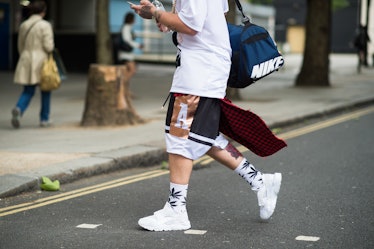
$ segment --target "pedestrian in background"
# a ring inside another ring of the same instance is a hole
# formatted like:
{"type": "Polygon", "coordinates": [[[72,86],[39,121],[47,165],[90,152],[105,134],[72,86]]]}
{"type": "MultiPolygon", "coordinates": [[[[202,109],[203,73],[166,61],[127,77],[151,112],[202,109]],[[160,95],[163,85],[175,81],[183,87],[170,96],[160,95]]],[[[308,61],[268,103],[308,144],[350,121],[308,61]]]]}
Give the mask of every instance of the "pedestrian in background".
{"type": "Polygon", "coordinates": [[[257,170],[219,131],[221,107],[220,102],[225,96],[231,64],[231,50],[225,13],[228,12],[228,0],[204,0],[174,1],[173,12],[168,12],[156,7],[147,0],[141,0],[139,5],[131,5],[132,9],[143,18],[156,20],[160,31],[164,31],[165,26],[177,33],[175,39],[178,44],[177,66],[170,91],[170,101],[166,117],[165,136],[169,161],[170,179],[169,197],[162,209],[149,216],[139,219],[138,224],[145,229],[155,231],[185,230],[191,227],[186,208],[188,188],[193,166],[193,161],[206,154],[213,158],[235,172],[249,183],[250,188],[257,193],[261,219],[269,219],[274,211],[281,182],[281,174],[264,174],[257,170]]]}
{"type": "Polygon", "coordinates": [[[135,22],[135,17],[134,13],[130,12],[125,15],[123,20],[123,24],[121,28],[121,33],[122,39],[130,45],[133,49],[132,51],[128,51],[118,50],[118,58],[119,62],[126,65],[127,69],[128,75],[127,74],[128,81],[133,77],[137,70],[137,68],[135,60],[134,48],[142,49],[143,45],[135,40],[135,34],[134,36],[133,26],[135,22]]]}
{"type": "MultiPolygon", "coordinates": [[[[14,128],[20,128],[20,119],[28,107],[35,93],[36,88],[40,82],[40,78],[43,62],[47,59],[48,53],[52,52],[54,48],[54,36],[52,27],[50,23],[42,18],[46,16],[47,6],[44,0],[36,0],[31,2],[29,6],[30,16],[20,25],[18,37],[18,51],[20,56],[15,71],[14,82],[23,86],[23,90],[12,112],[12,116],[11,123],[14,128]]],[[[50,113],[51,91],[41,91],[41,101],[40,114],[39,118],[41,127],[47,127],[51,125],[50,118],[50,113]]]]}
{"type": "Polygon", "coordinates": [[[367,58],[368,54],[368,42],[370,42],[370,38],[368,34],[367,28],[368,27],[361,24],[359,26],[359,30],[357,35],[355,38],[354,42],[354,46],[357,48],[359,57],[359,64],[361,65],[368,66],[368,62],[367,58]]]}

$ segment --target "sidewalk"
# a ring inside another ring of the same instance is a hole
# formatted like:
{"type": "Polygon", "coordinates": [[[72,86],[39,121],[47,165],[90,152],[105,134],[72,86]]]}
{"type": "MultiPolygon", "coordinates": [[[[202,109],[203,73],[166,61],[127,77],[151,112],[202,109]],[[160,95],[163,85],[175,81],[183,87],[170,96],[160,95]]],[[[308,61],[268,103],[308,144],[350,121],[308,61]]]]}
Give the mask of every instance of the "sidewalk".
{"type": "MultiPolygon", "coordinates": [[[[155,165],[167,159],[164,147],[164,119],[167,109],[160,109],[167,95],[175,66],[139,64],[138,72],[131,82],[131,89],[134,95],[133,104],[138,114],[149,122],[140,125],[116,127],[83,127],[79,125],[83,113],[87,80],[87,74],[70,74],[59,90],[53,92],[51,113],[54,126],[50,128],[40,128],[38,118],[40,99],[39,93],[36,93],[30,106],[21,120],[21,129],[13,129],[10,123],[11,111],[21,91],[19,86],[12,84],[13,72],[0,72],[0,103],[1,109],[0,124],[0,197],[2,198],[26,191],[38,189],[40,176],[47,176],[54,180],[59,179],[62,184],[77,179],[118,169],[155,165]]],[[[357,58],[354,54],[345,55],[337,54],[330,57],[331,87],[294,88],[294,81],[303,60],[300,55],[285,55],[285,68],[241,91],[243,101],[234,103],[245,109],[250,109],[263,118],[270,127],[275,127],[292,122],[300,121],[307,117],[316,116],[348,108],[352,106],[374,103],[374,68],[364,68],[359,75],[356,71],[357,58]]]]}

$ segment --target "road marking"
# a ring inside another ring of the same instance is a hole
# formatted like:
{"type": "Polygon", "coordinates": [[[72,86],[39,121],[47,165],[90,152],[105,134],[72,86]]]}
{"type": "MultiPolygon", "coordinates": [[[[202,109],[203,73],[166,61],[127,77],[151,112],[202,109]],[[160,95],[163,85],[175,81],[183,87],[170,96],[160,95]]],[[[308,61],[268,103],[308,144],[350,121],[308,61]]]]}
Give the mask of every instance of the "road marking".
{"type": "MultiPolygon", "coordinates": [[[[9,215],[29,210],[63,201],[97,192],[140,181],[142,180],[154,178],[163,175],[168,174],[169,170],[155,170],[153,171],[149,171],[144,173],[126,177],[103,183],[71,191],[40,199],[30,202],[2,208],[0,208],[0,217],[9,215]]],[[[356,119],[364,115],[374,112],[374,107],[370,107],[365,109],[354,112],[331,119],[307,126],[288,132],[279,135],[280,138],[285,139],[289,139],[309,133],[353,119],[356,119]]],[[[208,156],[204,156],[199,159],[194,161],[194,164],[199,164],[205,165],[210,163],[214,160],[208,156]]],[[[244,152],[248,150],[245,146],[238,146],[237,148],[240,152],[244,152]]]]}
{"type": "Polygon", "coordinates": [[[101,224],[88,224],[85,223],[81,224],[75,227],[80,228],[89,229],[93,229],[98,228],[96,227],[103,225],[101,224]]]}
{"type": "Polygon", "coordinates": [[[295,240],[304,241],[309,241],[314,242],[319,240],[320,238],[321,237],[309,236],[300,235],[301,236],[297,236],[295,239],[295,240]]]}
{"type": "Polygon", "coordinates": [[[204,230],[197,230],[189,229],[191,230],[187,230],[183,233],[187,234],[196,235],[203,235],[208,231],[204,230]]]}

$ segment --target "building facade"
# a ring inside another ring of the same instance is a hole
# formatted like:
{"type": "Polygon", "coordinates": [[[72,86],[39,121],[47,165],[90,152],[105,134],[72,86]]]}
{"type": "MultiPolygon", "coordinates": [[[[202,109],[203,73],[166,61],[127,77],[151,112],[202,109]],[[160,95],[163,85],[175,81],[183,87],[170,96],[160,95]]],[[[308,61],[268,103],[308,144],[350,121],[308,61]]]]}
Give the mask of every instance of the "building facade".
{"type": "MultiPolygon", "coordinates": [[[[56,48],[58,48],[66,65],[68,71],[87,71],[90,64],[96,62],[95,47],[95,10],[96,0],[46,0],[48,7],[47,20],[51,22],[54,28],[56,48]]],[[[244,12],[250,16],[253,22],[267,28],[276,41],[283,52],[300,53],[304,50],[305,30],[306,0],[274,0],[274,7],[267,7],[250,5],[242,1],[244,12]]],[[[18,58],[17,45],[17,37],[18,27],[25,17],[24,9],[21,4],[25,0],[0,0],[0,70],[13,70],[18,58]]],[[[349,6],[333,12],[332,29],[332,53],[351,53],[356,52],[351,44],[359,23],[369,16],[363,16],[361,12],[370,13],[373,17],[373,3],[369,12],[362,8],[370,0],[349,0],[349,6]]],[[[145,46],[144,51],[137,51],[139,60],[162,61],[166,58],[172,58],[177,51],[171,41],[171,33],[159,33],[153,20],[147,20],[137,17],[134,27],[136,36],[145,46]]],[[[125,14],[131,10],[128,3],[123,0],[109,0],[109,19],[111,33],[119,32],[125,14]]],[[[166,9],[171,10],[172,0],[163,0],[166,9]]],[[[374,39],[372,22],[369,26],[369,35],[374,39]]],[[[241,15],[237,12],[237,23],[240,23],[241,15]]],[[[371,42],[370,53],[373,54],[373,42],[371,42]]],[[[134,4],[140,0],[133,0],[134,4]]]]}
{"type": "MultiPolygon", "coordinates": [[[[303,52],[304,48],[305,34],[305,22],[307,7],[306,0],[275,0],[275,7],[277,12],[276,17],[276,40],[283,45],[285,51],[288,52],[298,53],[303,52]]],[[[355,36],[360,20],[360,3],[356,0],[348,0],[350,4],[346,7],[341,9],[334,10],[332,16],[331,51],[334,53],[351,53],[355,52],[352,42],[355,36]]]]}

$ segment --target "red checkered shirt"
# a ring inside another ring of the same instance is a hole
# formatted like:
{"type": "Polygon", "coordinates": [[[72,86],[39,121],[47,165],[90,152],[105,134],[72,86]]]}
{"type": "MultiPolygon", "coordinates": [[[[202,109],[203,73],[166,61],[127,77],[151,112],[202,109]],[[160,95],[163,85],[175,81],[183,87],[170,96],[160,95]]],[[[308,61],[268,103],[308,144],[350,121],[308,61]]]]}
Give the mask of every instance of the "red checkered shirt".
{"type": "Polygon", "coordinates": [[[224,134],[249,149],[249,150],[262,157],[270,156],[288,145],[281,139],[275,136],[262,119],[254,113],[248,110],[244,110],[233,104],[229,99],[225,98],[221,100],[220,132],[224,134]]]}

